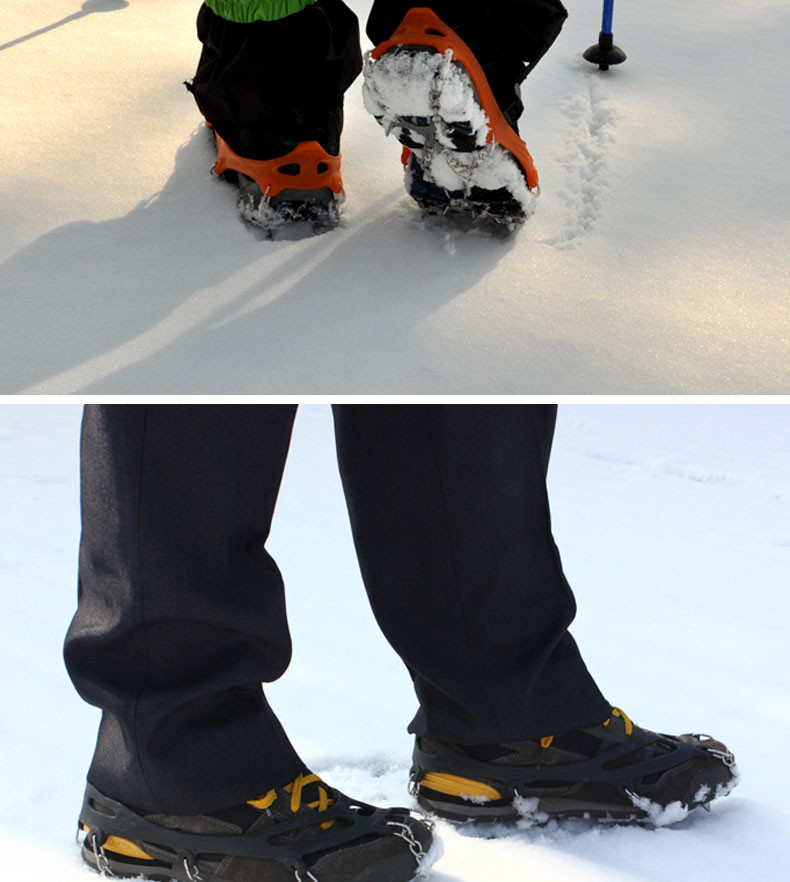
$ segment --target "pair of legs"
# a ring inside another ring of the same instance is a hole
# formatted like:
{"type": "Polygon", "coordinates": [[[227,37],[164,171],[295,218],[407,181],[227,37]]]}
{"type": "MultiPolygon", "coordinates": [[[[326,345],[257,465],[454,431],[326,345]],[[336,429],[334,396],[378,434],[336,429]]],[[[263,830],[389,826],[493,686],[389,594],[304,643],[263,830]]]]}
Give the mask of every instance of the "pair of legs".
{"type": "MultiPolygon", "coordinates": [[[[468,0],[441,0],[420,8],[403,0],[374,0],[366,29],[376,48],[366,60],[363,95],[367,110],[402,143],[407,190],[425,211],[489,218],[512,229],[530,214],[539,179],[532,158],[518,134],[517,121],[523,110],[518,86],[556,38],[567,14],[560,0],[497,0],[485,4],[468,0]]],[[[286,221],[311,221],[317,231],[335,226],[344,198],[340,154],[344,94],[363,68],[356,15],[340,0],[210,0],[199,9],[198,34],[204,47],[194,80],[189,85],[218,145],[214,172],[239,185],[241,215],[270,232],[286,221]]]]}
{"type": "MultiPolygon", "coordinates": [[[[68,670],[82,697],[104,711],[89,781],[102,792],[148,812],[191,813],[227,808],[293,779],[304,768],[259,687],[283,674],[291,655],[281,578],[265,547],[295,415],[293,406],[87,406],[82,443],[82,534],[79,606],[65,644],[68,670]]],[[[545,482],[556,412],[549,406],[336,406],[334,410],[338,459],[362,576],[376,619],[412,677],[420,708],[408,728],[416,735],[462,745],[481,745],[539,737],[601,722],[610,710],[588,673],[568,629],[575,607],[551,533],[545,482]]]]}
{"type": "MultiPolygon", "coordinates": [[[[344,94],[362,70],[358,17],[340,0],[237,0],[230,2],[211,0],[199,10],[197,26],[203,49],[191,88],[201,112],[238,154],[249,158],[266,159],[283,155],[283,144],[316,139],[332,154],[338,154],[344,94]]],[[[438,0],[423,5],[431,9],[472,48],[488,77],[501,108],[514,124],[523,110],[517,88],[556,38],[567,14],[560,0],[438,0]]],[[[367,34],[375,46],[389,38],[414,4],[404,0],[374,0],[367,23],[367,34]]]]}
{"type": "MultiPolygon", "coordinates": [[[[348,798],[310,773],[291,745],[260,687],[284,672],[291,652],[280,573],[265,549],[296,408],[291,406],[87,406],[82,438],[82,532],[79,605],[64,647],[69,672],[82,697],[104,711],[80,820],[83,859],[104,874],[208,882],[407,882],[425,870],[435,852],[430,824],[405,809],[378,809],[348,798]]],[[[411,789],[423,809],[451,820],[543,820],[554,814],[670,822],[730,791],[736,782],[733,757],[721,743],[699,735],[664,736],[640,728],[602,698],[567,630],[575,609],[551,533],[545,482],[556,412],[551,406],[335,406],[338,460],[363,580],[378,623],[412,676],[419,707],[408,728],[415,734],[411,789]]]]}

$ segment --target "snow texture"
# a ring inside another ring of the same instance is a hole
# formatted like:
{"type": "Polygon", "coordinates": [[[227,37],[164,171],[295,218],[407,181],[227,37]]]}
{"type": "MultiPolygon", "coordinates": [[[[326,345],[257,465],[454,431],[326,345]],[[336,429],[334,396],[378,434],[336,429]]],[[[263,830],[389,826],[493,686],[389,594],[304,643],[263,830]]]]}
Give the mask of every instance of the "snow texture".
{"type": "Polygon", "coordinates": [[[648,819],[654,826],[659,827],[670,825],[685,820],[690,810],[679,801],[673,802],[663,806],[645,797],[635,795],[630,795],[632,803],[639,809],[647,813],[648,819]]]}
{"type": "MultiPolygon", "coordinates": [[[[346,206],[338,229],[308,240],[270,242],[238,217],[235,188],[211,177],[212,151],[206,130],[182,82],[193,74],[199,50],[193,29],[198,0],[41,0],[24,3],[0,0],[0,99],[2,103],[3,176],[0,193],[0,391],[7,393],[463,393],[787,393],[788,383],[790,165],[786,35],[790,32],[790,5],[784,0],[675,0],[617,4],[614,39],[629,53],[627,62],[603,74],[580,57],[600,31],[600,0],[575,0],[562,35],[521,89],[526,109],[519,126],[540,172],[541,194],[534,216],[507,240],[424,221],[404,190],[399,146],[363,108],[361,78],[348,91],[343,149],[346,206]]],[[[371,2],[350,0],[363,22],[371,2]]]]}
{"type": "Polygon", "coordinates": [[[490,797],[480,794],[468,794],[463,792],[458,795],[465,800],[473,804],[480,805],[484,805],[491,801],[490,797]]]}
{"type": "Polygon", "coordinates": [[[421,859],[418,868],[416,876],[417,879],[425,879],[432,876],[435,864],[444,856],[444,843],[440,837],[435,837],[430,847],[421,859]]]}
{"type": "Polygon", "coordinates": [[[539,799],[520,796],[516,796],[513,801],[513,805],[520,816],[522,823],[522,827],[537,824],[539,825],[548,822],[550,816],[546,813],[539,810],[539,799]]]}
{"type": "MultiPolygon", "coordinates": [[[[790,414],[788,406],[581,405],[561,407],[549,480],[555,536],[579,607],[572,629],[592,673],[608,698],[641,725],[669,733],[708,731],[732,748],[744,777],[733,794],[666,827],[604,825],[585,820],[476,826],[436,823],[445,848],[430,878],[434,882],[486,882],[497,879],[562,879],[566,882],[675,882],[679,879],[784,882],[790,821],[790,775],[784,753],[788,728],[790,497],[790,465],[787,454],[790,414]]],[[[74,836],[85,776],[95,741],[98,714],[77,697],[62,666],[61,644],[76,602],[76,553],[79,534],[77,456],[79,407],[20,404],[0,406],[0,577],[4,607],[0,625],[0,657],[5,675],[0,720],[0,837],[6,882],[91,882],[97,877],[79,861],[74,836]]],[[[406,789],[412,743],[404,728],[416,708],[409,677],[375,625],[360,581],[337,471],[330,413],[325,407],[301,407],[268,548],[285,576],[294,655],[286,676],[265,690],[298,751],[313,769],[349,795],[376,804],[409,805],[406,789]]]]}

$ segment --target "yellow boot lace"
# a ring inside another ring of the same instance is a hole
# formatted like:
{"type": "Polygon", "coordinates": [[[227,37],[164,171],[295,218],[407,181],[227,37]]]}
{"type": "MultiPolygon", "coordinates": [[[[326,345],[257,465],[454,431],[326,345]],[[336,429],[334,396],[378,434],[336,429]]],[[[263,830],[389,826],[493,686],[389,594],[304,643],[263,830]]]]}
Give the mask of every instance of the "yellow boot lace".
{"type": "MultiPolygon", "coordinates": [[[[300,810],[302,803],[302,794],[303,788],[310,784],[315,783],[323,784],[318,775],[311,773],[307,775],[301,774],[292,782],[283,788],[291,796],[290,803],[290,809],[292,813],[296,813],[300,810]]],[[[278,797],[277,791],[273,788],[261,796],[247,802],[258,810],[264,810],[270,807],[278,797]]],[[[317,786],[319,796],[317,800],[305,804],[309,807],[316,809],[320,812],[324,811],[334,803],[323,786],[317,786]]],[[[334,819],[321,823],[321,829],[328,829],[334,823],[334,819]]]]}
{"type": "MultiPolygon", "coordinates": [[[[612,715],[623,719],[625,727],[625,732],[626,736],[630,736],[633,731],[633,723],[624,711],[616,707],[612,707],[612,715]]],[[[609,724],[612,717],[610,717],[601,724],[606,728],[609,724]]]]}
{"type": "MultiPolygon", "coordinates": [[[[612,715],[603,722],[601,726],[606,727],[610,724],[612,717],[618,717],[624,720],[625,732],[626,736],[630,736],[633,731],[633,723],[624,711],[616,707],[612,707],[612,715]]],[[[540,743],[543,748],[549,748],[556,736],[546,736],[540,739],[540,743]]]]}

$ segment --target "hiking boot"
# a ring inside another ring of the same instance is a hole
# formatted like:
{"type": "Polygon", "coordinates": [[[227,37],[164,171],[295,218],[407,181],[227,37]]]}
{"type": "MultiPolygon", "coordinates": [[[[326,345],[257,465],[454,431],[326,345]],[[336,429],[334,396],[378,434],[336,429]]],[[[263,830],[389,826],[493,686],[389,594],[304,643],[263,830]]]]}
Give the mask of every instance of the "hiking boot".
{"type": "Polygon", "coordinates": [[[365,59],[363,94],[366,108],[388,134],[393,133],[404,146],[402,156],[408,192],[427,213],[461,213],[513,227],[530,216],[538,189],[538,175],[527,147],[516,131],[515,120],[505,117],[483,68],[468,45],[429,8],[411,8],[391,38],[379,44],[365,59]]]}
{"type": "Polygon", "coordinates": [[[185,880],[189,882],[343,882],[404,882],[425,874],[435,855],[436,846],[427,857],[432,842],[431,823],[417,820],[404,808],[380,809],[349,798],[325,784],[316,775],[305,772],[284,788],[275,788],[257,798],[230,809],[192,816],[180,816],[141,812],[106,796],[88,784],[79,823],[83,859],[103,875],[142,876],[156,880],[185,880]]]}
{"type": "Polygon", "coordinates": [[[279,148],[283,153],[267,158],[253,158],[240,156],[209,124],[218,152],[212,172],[239,187],[239,212],[244,219],[263,230],[269,238],[275,238],[287,228],[303,228],[305,234],[324,232],[337,226],[345,197],[341,173],[341,157],[338,144],[335,153],[331,153],[317,140],[295,141],[291,142],[283,140],[279,148]]]}
{"type": "Polygon", "coordinates": [[[202,4],[198,13],[197,28],[202,50],[195,76],[185,87],[193,94],[200,112],[217,136],[216,174],[240,186],[239,208],[244,219],[261,228],[271,238],[296,238],[335,227],[344,198],[340,169],[340,138],[343,125],[343,95],[360,72],[362,64],[357,16],[338,0],[312,0],[308,3],[266,3],[230,2],[202,4]]]}
{"type": "Polygon", "coordinates": [[[539,739],[472,747],[434,741],[418,736],[411,771],[411,788],[423,809],[454,821],[489,821],[526,819],[540,824],[553,817],[585,817],[623,821],[646,821],[659,826],[681,820],[696,806],[707,808],[712,800],[728,794],[738,782],[734,757],[723,744],[705,735],[667,736],[636,727],[622,711],[613,707],[612,716],[599,725],[539,739]]]}

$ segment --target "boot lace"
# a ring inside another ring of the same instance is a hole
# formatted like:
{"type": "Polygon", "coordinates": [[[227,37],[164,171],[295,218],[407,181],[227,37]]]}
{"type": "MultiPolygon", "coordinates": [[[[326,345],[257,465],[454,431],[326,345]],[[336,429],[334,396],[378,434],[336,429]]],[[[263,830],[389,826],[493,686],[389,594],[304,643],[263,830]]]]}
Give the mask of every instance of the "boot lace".
{"type": "Polygon", "coordinates": [[[625,727],[625,732],[626,736],[630,736],[633,731],[633,723],[624,711],[616,707],[612,707],[612,716],[603,722],[602,726],[607,727],[611,721],[612,717],[620,717],[623,719],[625,727]]]}
{"type": "MultiPolygon", "coordinates": [[[[317,774],[309,773],[308,775],[300,774],[294,781],[282,788],[286,793],[290,794],[290,811],[295,814],[302,808],[303,788],[315,783],[319,799],[304,803],[309,807],[315,809],[319,812],[324,811],[335,802],[328,794],[323,782],[317,774]]],[[[278,797],[277,789],[273,788],[259,797],[247,802],[257,809],[262,810],[268,809],[278,797]]],[[[334,823],[334,819],[321,823],[321,829],[328,829],[334,823]]]]}
{"type": "MultiPolygon", "coordinates": [[[[626,736],[630,736],[633,731],[633,723],[624,711],[616,707],[612,707],[612,714],[601,725],[604,727],[608,727],[613,717],[617,717],[622,719],[624,723],[626,736]]],[[[543,748],[547,748],[551,746],[555,737],[554,734],[550,736],[546,736],[540,739],[540,743],[543,748]]]]}

